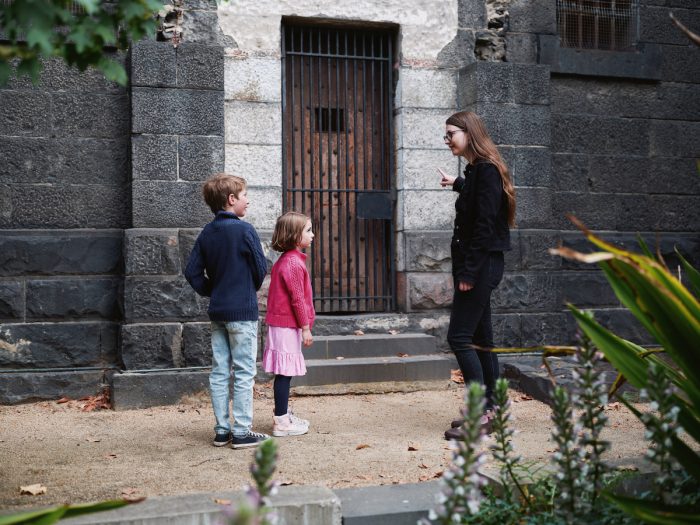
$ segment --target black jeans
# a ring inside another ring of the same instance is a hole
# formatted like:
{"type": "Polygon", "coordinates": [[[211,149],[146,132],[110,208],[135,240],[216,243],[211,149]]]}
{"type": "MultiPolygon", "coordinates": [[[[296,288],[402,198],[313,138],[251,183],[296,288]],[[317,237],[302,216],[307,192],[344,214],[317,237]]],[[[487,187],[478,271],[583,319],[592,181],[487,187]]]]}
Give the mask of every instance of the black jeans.
{"type": "Polygon", "coordinates": [[[486,386],[486,407],[491,408],[493,389],[499,372],[497,355],[488,350],[494,347],[490,302],[491,294],[501,281],[504,270],[504,252],[491,252],[479,273],[473,288],[466,292],[459,291],[457,280],[454,284],[455,288],[451,315],[447,338],[449,344],[456,357],[466,385],[473,381],[486,386]]]}

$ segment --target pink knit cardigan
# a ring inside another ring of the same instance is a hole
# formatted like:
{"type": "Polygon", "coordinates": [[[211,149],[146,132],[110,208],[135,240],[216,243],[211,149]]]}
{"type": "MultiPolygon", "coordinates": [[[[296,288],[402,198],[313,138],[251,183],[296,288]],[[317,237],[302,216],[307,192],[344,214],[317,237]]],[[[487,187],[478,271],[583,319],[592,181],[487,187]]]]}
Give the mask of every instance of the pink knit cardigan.
{"type": "Polygon", "coordinates": [[[298,250],[294,249],[284,253],[272,267],[270,284],[267,303],[267,311],[265,319],[268,326],[300,328],[305,325],[313,326],[315,315],[311,282],[306,266],[306,255],[298,250]]]}

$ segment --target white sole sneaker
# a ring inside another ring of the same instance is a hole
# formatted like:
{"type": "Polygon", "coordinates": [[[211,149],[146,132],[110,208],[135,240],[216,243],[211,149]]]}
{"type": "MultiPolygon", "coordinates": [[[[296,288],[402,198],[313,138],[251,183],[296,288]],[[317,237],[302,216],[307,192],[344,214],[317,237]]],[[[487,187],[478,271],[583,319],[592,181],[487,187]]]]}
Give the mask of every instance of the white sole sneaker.
{"type": "Polygon", "coordinates": [[[304,435],[304,434],[308,433],[308,427],[304,428],[298,428],[286,430],[274,430],[273,428],[272,435],[275,437],[284,437],[304,435]]]}

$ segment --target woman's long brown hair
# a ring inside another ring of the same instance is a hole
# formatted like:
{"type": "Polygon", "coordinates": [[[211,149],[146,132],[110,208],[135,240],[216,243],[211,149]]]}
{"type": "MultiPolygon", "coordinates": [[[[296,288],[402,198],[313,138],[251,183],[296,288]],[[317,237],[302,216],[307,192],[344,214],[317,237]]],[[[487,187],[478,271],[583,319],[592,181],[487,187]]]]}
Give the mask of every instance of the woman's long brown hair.
{"type": "Polygon", "coordinates": [[[454,114],[446,120],[446,124],[455,126],[465,131],[468,136],[467,150],[475,161],[482,160],[490,162],[496,166],[501,178],[503,190],[507,198],[508,208],[508,222],[511,227],[515,225],[516,200],[515,191],[509,171],[498,150],[480,118],[474,112],[465,111],[454,114]]]}

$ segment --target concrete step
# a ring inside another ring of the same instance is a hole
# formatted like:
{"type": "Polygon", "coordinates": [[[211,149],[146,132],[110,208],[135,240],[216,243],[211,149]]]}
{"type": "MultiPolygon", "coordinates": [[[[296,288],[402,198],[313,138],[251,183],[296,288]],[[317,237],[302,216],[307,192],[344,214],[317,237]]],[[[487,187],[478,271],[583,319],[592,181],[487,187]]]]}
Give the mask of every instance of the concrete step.
{"type": "Polygon", "coordinates": [[[294,378],[294,386],[311,386],[353,383],[384,382],[389,381],[425,381],[441,379],[450,380],[450,370],[456,367],[456,362],[452,356],[445,354],[430,354],[426,355],[410,355],[406,357],[393,356],[334,359],[306,359],[307,375],[294,378]]]}
{"type": "Polygon", "coordinates": [[[394,335],[389,334],[340,335],[326,336],[314,336],[314,342],[312,346],[303,350],[304,356],[306,360],[319,359],[335,359],[339,357],[350,358],[393,356],[400,354],[418,355],[423,354],[433,354],[437,353],[436,337],[421,333],[399,333],[394,335]]]}

